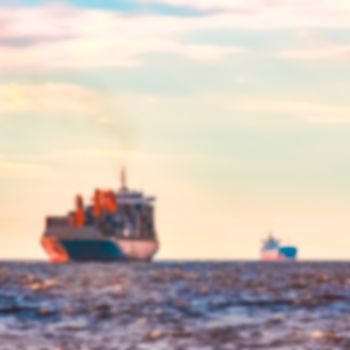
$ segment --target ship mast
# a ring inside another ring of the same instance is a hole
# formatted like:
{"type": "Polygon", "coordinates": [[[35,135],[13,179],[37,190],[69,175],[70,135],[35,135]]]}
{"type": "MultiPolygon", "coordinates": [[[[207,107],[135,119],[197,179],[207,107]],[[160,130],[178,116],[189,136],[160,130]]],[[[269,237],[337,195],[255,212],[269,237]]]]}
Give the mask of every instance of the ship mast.
{"type": "Polygon", "coordinates": [[[127,187],[126,182],[127,184],[127,178],[125,168],[123,167],[121,171],[120,177],[121,189],[123,191],[127,191],[127,187]]]}

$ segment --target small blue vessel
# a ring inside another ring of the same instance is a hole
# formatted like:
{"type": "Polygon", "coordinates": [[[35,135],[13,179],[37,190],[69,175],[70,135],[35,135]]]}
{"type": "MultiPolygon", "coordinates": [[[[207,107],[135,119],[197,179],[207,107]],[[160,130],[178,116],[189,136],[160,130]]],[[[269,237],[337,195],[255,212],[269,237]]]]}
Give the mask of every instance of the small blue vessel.
{"type": "Polygon", "coordinates": [[[280,240],[277,239],[270,233],[268,237],[262,242],[261,255],[261,260],[266,261],[294,261],[297,259],[298,251],[297,247],[293,246],[285,245],[281,245],[280,240]]]}

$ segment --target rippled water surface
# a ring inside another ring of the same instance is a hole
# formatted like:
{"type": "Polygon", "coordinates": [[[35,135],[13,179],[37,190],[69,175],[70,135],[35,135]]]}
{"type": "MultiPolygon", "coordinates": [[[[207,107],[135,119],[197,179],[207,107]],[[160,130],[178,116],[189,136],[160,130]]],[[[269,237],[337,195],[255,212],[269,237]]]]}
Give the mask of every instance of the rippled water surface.
{"type": "Polygon", "coordinates": [[[296,264],[280,263],[165,263],[143,264],[78,264],[56,265],[37,263],[1,262],[0,267],[0,350],[25,349],[97,349],[126,349],[130,350],[145,349],[194,349],[236,350],[255,349],[313,349],[350,349],[350,263],[300,263],[296,264]]]}

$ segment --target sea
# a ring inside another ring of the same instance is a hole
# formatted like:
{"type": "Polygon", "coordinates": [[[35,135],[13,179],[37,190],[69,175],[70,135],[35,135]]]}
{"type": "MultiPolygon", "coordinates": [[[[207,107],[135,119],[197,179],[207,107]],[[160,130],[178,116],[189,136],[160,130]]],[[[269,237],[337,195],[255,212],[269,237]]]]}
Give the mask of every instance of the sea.
{"type": "Polygon", "coordinates": [[[289,263],[231,262],[169,262],[112,264],[74,263],[58,265],[39,262],[4,262],[0,262],[0,350],[89,350],[173,350],[246,350],[250,349],[307,350],[323,350],[350,349],[350,262],[307,262],[289,263]]]}

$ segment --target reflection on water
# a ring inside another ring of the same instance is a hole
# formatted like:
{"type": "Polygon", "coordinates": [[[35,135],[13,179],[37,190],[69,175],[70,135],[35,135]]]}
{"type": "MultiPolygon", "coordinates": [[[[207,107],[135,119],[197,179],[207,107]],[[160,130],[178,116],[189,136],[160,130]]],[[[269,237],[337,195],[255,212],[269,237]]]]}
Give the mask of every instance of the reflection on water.
{"type": "Polygon", "coordinates": [[[311,349],[350,349],[350,263],[280,263],[166,263],[144,264],[79,264],[53,265],[42,263],[21,263],[7,262],[0,265],[0,350],[41,349],[69,350],[80,349],[113,350],[160,349],[213,349],[217,350],[270,349],[288,350],[311,349]]]}

